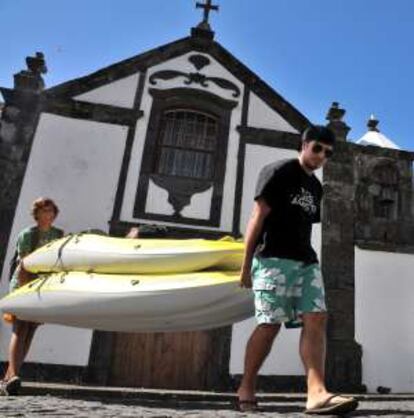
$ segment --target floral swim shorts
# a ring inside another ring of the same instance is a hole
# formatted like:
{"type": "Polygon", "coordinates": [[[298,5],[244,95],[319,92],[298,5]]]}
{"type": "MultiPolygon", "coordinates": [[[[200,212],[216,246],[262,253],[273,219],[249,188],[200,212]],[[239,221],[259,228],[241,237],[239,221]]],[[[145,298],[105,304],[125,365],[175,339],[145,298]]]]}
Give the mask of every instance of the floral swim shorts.
{"type": "Polygon", "coordinates": [[[303,313],[326,312],[325,293],[320,267],[317,263],[309,264],[294,260],[278,258],[268,258],[254,257],[252,267],[252,273],[253,289],[255,297],[255,306],[256,318],[259,324],[285,323],[286,328],[302,327],[302,318],[303,313]]]}

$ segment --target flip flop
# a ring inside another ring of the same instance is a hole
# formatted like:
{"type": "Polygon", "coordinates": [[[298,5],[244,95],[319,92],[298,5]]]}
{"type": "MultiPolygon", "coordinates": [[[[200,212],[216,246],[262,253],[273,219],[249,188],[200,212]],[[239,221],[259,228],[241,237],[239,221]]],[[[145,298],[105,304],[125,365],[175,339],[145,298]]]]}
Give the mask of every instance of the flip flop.
{"type": "Polygon", "coordinates": [[[17,376],[13,376],[12,378],[7,381],[5,385],[5,389],[10,396],[17,395],[20,389],[21,385],[21,379],[17,376]]]}
{"type": "Polygon", "coordinates": [[[355,398],[351,397],[346,397],[343,401],[337,402],[332,402],[333,399],[342,396],[338,394],[335,394],[330,396],[325,400],[312,408],[307,409],[304,411],[306,414],[321,415],[339,415],[351,412],[355,410],[358,406],[358,402],[355,398]]]}
{"type": "Polygon", "coordinates": [[[258,404],[257,400],[237,400],[235,403],[235,409],[240,412],[256,412],[260,410],[258,406],[258,404]]]}
{"type": "Polygon", "coordinates": [[[0,396],[13,396],[17,395],[21,386],[21,381],[19,377],[17,376],[13,376],[12,378],[6,381],[2,381],[1,383],[0,390],[0,396]]]}

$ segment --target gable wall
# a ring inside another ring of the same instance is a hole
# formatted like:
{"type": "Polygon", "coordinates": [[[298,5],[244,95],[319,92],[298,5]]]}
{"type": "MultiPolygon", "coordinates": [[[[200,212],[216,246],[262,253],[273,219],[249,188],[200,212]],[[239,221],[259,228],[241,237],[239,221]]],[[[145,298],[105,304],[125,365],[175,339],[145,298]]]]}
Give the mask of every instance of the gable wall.
{"type": "Polygon", "coordinates": [[[249,100],[249,105],[248,126],[260,128],[265,129],[270,129],[294,133],[298,133],[299,132],[273,109],[256,95],[255,93],[251,92],[249,100]]]}
{"type": "Polygon", "coordinates": [[[134,105],[135,92],[137,90],[140,72],[113,82],[111,83],[74,97],[74,99],[84,101],[91,103],[103,104],[128,108],[132,109],[134,105]]]}

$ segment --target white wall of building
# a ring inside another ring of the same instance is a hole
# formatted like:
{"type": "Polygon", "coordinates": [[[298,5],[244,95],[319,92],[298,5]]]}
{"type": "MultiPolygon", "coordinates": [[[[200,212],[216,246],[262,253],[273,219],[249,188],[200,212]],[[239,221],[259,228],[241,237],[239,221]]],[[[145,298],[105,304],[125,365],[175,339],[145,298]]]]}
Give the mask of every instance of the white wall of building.
{"type": "Polygon", "coordinates": [[[75,97],[75,99],[92,103],[103,104],[128,108],[133,108],[135,96],[137,89],[139,77],[139,73],[137,73],[113,82],[82,94],[75,97]]]}
{"type": "Polygon", "coordinates": [[[184,208],[182,212],[182,216],[190,218],[195,218],[208,220],[210,217],[211,206],[213,193],[213,187],[211,187],[203,192],[197,193],[192,196],[190,205],[184,208]]]}
{"type": "Polygon", "coordinates": [[[267,146],[250,144],[246,145],[243,183],[241,209],[240,224],[240,231],[244,234],[245,229],[253,207],[254,195],[257,180],[260,172],[263,167],[271,163],[281,160],[297,157],[298,153],[294,150],[276,148],[272,148],[267,146]]]}
{"type": "MultiPolygon", "coordinates": [[[[39,196],[47,196],[56,200],[61,212],[55,223],[67,232],[76,232],[89,228],[108,230],[108,221],[111,216],[125,144],[127,132],[126,127],[88,121],[72,119],[43,113],[38,126],[12,227],[10,243],[3,270],[0,290],[2,295],[7,292],[8,278],[7,279],[9,261],[14,251],[15,240],[19,231],[33,223],[30,213],[31,202],[39,196]]],[[[73,365],[86,365],[88,360],[92,331],[65,327],[45,325],[39,328],[27,361],[73,365]]],[[[0,326],[0,355],[3,360],[7,359],[7,349],[10,333],[10,326],[1,321],[0,326]]]]}
{"type": "MultiPolygon", "coordinates": [[[[274,148],[258,145],[247,145],[244,170],[243,195],[241,211],[241,231],[244,233],[253,205],[255,186],[261,169],[266,165],[284,159],[294,158],[298,156],[298,151],[274,148]]],[[[272,349],[260,371],[260,375],[304,375],[302,364],[298,353],[300,330],[296,329],[287,330],[283,327],[272,349]]],[[[232,336],[230,366],[230,374],[239,374],[243,373],[243,365],[245,349],[248,340],[256,325],[256,320],[252,318],[245,321],[233,325],[232,336]]],[[[312,237],[312,245],[320,258],[321,240],[321,228],[319,223],[313,226],[312,237]]],[[[322,180],[322,172],[320,169],[316,174],[322,180]]]]}
{"type": "Polygon", "coordinates": [[[174,215],[174,209],[172,205],[168,201],[169,196],[167,190],[160,187],[156,184],[150,179],[148,186],[148,197],[146,201],[145,211],[155,214],[170,215],[174,215]]]}
{"type": "Polygon", "coordinates": [[[250,93],[250,97],[248,123],[249,126],[259,128],[270,129],[295,133],[299,132],[294,128],[273,109],[268,105],[254,93],[250,93]]]}
{"type": "Polygon", "coordinates": [[[375,392],[378,386],[389,387],[394,392],[414,392],[414,255],[369,251],[355,248],[355,305],[356,341],[362,345],[363,383],[367,385],[369,392],[375,392]]]}

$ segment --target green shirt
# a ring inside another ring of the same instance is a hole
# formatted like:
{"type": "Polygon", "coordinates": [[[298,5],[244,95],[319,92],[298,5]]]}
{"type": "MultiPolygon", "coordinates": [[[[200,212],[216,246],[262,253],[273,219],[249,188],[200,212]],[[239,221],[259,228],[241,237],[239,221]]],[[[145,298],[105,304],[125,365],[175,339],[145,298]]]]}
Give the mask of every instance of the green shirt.
{"type": "Polygon", "coordinates": [[[64,232],[60,229],[59,229],[52,226],[49,230],[45,231],[40,230],[36,227],[29,227],[21,231],[18,236],[17,241],[17,251],[19,259],[21,259],[32,252],[36,249],[39,248],[49,242],[62,237],[64,232]],[[33,249],[34,234],[39,234],[35,244],[33,249]]]}
{"type": "MultiPolygon", "coordinates": [[[[18,260],[21,260],[36,249],[44,245],[53,240],[61,238],[64,234],[63,230],[56,228],[52,226],[49,230],[45,231],[39,230],[37,226],[33,226],[23,229],[19,234],[17,240],[16,248],[17,250],[18,260]]],[[[14,286],[17,285],[18,279],[18,269],[16,268],[14,272],[11,280],[14,286]]]]}

